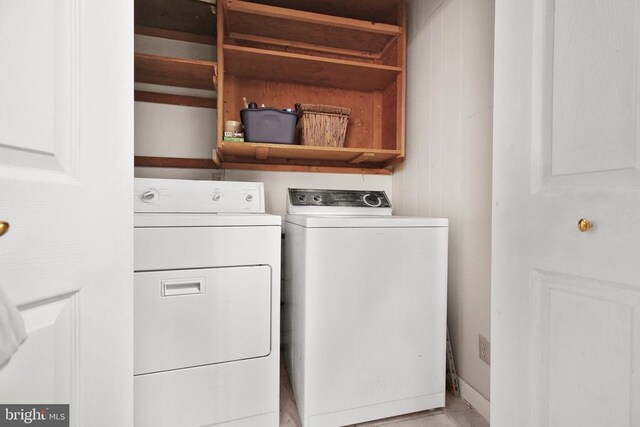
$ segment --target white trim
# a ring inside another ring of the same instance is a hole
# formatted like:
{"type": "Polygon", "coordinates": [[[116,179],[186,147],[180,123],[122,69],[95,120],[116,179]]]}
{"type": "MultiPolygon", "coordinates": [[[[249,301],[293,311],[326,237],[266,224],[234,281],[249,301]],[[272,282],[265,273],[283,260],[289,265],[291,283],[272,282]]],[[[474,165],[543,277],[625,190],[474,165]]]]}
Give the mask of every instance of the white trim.
{"type": "Polygon", "coordinates": [[[490,401],[488,400],[476,390],[467,383],[461,378],[459,376],[458,381],[459,381],[461,398],[471,405],[474,409],[488,421],[490,421],[490,401]]]}

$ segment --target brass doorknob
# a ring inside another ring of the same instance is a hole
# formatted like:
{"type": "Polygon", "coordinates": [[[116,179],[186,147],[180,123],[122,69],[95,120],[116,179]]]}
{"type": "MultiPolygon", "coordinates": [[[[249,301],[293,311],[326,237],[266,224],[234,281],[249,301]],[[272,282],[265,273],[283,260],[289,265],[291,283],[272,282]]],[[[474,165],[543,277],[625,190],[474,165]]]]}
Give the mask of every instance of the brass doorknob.
{"type": "Polygon", "coordinates": [[[591,222],[584,218],[581,218],[578,222],[578,228],[580,231],[581,232],[585,232],[589,230],[589,229],[593,227],[593,225],[591,222]]]}
{"type": "Polygon", "coordinates": [[[0,237],[7,233],[9,229],[10,224],[8,222],[0,221],[0,237]]]}

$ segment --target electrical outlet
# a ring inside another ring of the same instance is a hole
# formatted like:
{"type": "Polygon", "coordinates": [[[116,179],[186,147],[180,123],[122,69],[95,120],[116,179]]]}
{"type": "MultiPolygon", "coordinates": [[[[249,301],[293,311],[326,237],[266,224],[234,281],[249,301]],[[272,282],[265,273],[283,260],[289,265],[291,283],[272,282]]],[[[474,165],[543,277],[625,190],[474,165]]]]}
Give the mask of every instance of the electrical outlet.
{"type": "Polygon", "coordinates": [[[484,337],[485,336],[479,335],[479,358],[489,365],[490,365],[490,342],[484,337]]]}
{"type": "Polygon", "coordinates": [[[213,171],[212,174],[212,180],[215,181],[224,181],[225,173],[225,171],[224,170],[220,170],[218,171],[213,171]]]}

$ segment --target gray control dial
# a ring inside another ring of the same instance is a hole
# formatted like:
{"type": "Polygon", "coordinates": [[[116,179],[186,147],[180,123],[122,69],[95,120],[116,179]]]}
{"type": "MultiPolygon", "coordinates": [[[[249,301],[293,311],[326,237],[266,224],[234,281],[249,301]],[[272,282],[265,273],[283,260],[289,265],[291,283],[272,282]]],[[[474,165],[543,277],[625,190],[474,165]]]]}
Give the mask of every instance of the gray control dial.
{"type": "Polygon", "coordinates": [[[373,207],[377,207],[381,206],[382,200],[381,198],[376,196],[369,193],[368,193],[363,196],[363,202],[368,206],[373,207]]]}
{"type": "Polygon", "coordinates": [[[160,197],[160,195],[158,191],[154,189],[150,189],[143,192],[140,197],[141,201],[145,203],[153,203],[157,201],[160,197]]]}

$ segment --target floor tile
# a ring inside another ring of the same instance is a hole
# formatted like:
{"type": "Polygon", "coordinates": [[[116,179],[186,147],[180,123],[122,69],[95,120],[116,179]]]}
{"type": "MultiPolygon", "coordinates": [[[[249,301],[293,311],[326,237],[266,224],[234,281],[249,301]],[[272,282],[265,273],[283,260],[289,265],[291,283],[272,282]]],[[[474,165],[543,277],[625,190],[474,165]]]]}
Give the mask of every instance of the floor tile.
{"type": "MultiPolygon", "coordinates": [[[[350,427],[476,427],[489,427],[489,423],[462,399],[447,393],[446,398],[446,407],[390,418],[363,423],[350,427]]],[[[302,427],[287,372],[283,364],[281,364],[280,420],[280,427],[302,427]]]]}
{"type": "Polygon", "coordinates": [[[403,423],[409,421],[444,414],[446,408],[439,408],[431,410],[424,411],[378,420],[362,423],[355,425],[358,427],[371,427],[386,426],[384,427],[399,425],[405,425],[398,423],[403,423]]]}
{"type": "Polygon", "coordinates": [[[453,412],[463,410],[467,410],[471,408],[469,404],[460,397],[457,397],[452,394],[447,392],[446,397],[446,405],[445,412],[453,412]]]}
{"type": "Polygon", "coordinates": [[[469,410],[459,411],[447,414],[455,423],[454,425],[462,427],[489,427],[489,422],[483,417],[479,413],[472,409],[467,409],[469,410]]]}

